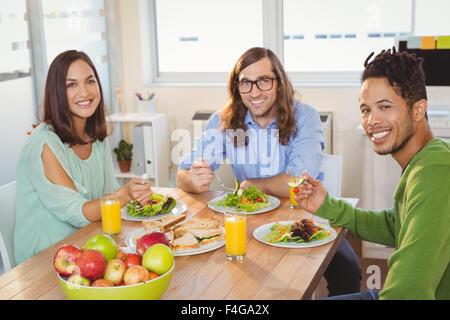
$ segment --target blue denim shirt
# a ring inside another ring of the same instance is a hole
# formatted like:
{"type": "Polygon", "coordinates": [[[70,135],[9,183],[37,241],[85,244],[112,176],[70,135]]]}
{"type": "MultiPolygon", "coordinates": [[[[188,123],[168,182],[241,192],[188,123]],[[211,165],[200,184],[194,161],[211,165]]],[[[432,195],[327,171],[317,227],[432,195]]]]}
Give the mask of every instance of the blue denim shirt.
{"type": "Polygon", "coordinates": [[[279,144],[277,118],[264,129],[259,126],[253,119],[248,110],[245,119],[246,131],[227,132],[220,130],[219,111],[213,114],[207,124],[204,133],[195,142],[195,148],[189,153],[184,156],[178,169],[190,169],[192,162],[199,158],[204,158],[211,166],[212,170],[216,170],[225,159],[231,163],[232,169],[237,179],[241,181],[248,179],[273,177],[281,173],[292,173],[300,177],[305,169],[312,177],[321,178],[320,169],[322,158],[322,150],[324,149],[323,130],[319,114],[313,107],[307,104],[295,101],[294,106],[298,131],[296,136],[291,138],[287,145],[279,144]],[[244,140],[244,134],[248,137],[249,145],[234,146],[233,134],[244,140]]]}

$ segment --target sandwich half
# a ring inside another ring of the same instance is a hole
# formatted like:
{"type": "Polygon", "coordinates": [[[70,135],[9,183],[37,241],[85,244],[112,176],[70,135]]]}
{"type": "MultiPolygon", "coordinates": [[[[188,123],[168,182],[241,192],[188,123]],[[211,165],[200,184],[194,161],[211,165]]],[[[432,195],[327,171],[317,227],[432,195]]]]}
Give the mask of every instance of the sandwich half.
{"type": "Polygon", "coordinates": [[[199,245],[203,245],[219,240],[224,237],[223,236],[223,232],[221,228],[216,228],[218,229],[192,229],[188,232],[192,233],[199,243],[199,245]]]}
{"type": "Polygon", "coordinates": [[[185,249],[196,249],[199,247],[199,243],[196,237],[190,232],[186,232],[182,237],[176,238],[172,240],[172,247],[174,251],[185,249]]]}
{"type": "Polygon", "coordinates": [[[184,233],[192,229],[217,229],[220,227],[220,223],[217,219],[209,218],[194,218],[180,225],[174,229],[175,238],[181,237],[184,233]]]}
{"type": "Polygon", "coordinates": [[[166,232],[172,228],[186,219],[186,214],[183,213],[183,214],[172,215],[166,216],[161,219],[161,230],[162,232],[166,232]]]}
{"type": "Polygon", "coordinates": [[[184,214],[178,214],[176,215],[171,215],[160,218],[162,219],[156,220],[146,220],[142,221],[143,226],[144,228],[147,232],[152,231],[156,231],[165,232],[169,230],[174,226],[180,223],[186,219],[186,215],[184,214]]]}
{"type": "Polygon", "coordinates": [[[161,230],[161,224],[162,224],[160,220],[146,220],[142,221],[143,226],[147,234],[148,233],[156,231],[160,232],[161,230]]]}

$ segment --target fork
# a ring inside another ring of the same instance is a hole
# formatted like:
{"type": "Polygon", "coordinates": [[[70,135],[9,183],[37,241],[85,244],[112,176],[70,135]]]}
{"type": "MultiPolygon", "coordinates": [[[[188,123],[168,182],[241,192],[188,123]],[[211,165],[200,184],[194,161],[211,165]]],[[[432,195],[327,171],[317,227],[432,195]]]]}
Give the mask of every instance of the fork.
{"type": "Polygon", "coordinates": [[[213,172],[214,175],[218,182],[221,187],[227,190],[231,191],[235,191],[235,189],[231,188],[225,186],[219,176],[218,176],[213,172]]]}

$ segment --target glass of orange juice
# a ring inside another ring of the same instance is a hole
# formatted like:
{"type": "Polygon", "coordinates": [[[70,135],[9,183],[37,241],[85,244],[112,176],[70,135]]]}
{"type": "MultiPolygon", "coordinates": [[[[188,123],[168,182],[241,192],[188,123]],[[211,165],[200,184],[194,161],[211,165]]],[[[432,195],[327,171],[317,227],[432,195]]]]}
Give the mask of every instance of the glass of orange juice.
{"type": "Polygon", "coordinates": [[[241,261],[244,259],[246,252],[246,214],[245,210],[237,210],[235,211],[227,211],[224,213],[225,229],[226,258],[232,261],[241,261]]]}
{"type": "Polygon", "coordinates": [[[121,230],[121,213],[120,192],[112,192],[101,197],[101,207],[102,219],[103,233],[112,235],[116,235],[120,234],[121,230]]]}

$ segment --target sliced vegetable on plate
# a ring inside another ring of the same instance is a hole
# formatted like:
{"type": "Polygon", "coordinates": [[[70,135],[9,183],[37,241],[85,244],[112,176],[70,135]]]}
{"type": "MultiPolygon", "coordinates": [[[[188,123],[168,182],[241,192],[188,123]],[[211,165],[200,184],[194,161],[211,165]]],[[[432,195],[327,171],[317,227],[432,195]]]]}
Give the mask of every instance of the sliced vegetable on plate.
{"type": "Polygon", "coordinates": [[[240,183],[236,178],[236,187],[233,193],[229,193],[222,199],[218,201],[211,201],[207,203],[210,205],[219,206],[227,208],[238,208],[243,209],[247,212],[252,212],[257,211],[263,208],[271,205],[271,204],[267,195],[256,188],[256,186],[252,185],[248,188],[244,190],[240,189],[240,183]]]}
{"type": "Polygon", "coordinates": [[[160,214],[164,214],[170,212],[176,205],[176,200],[169,195],[164,195],[156,193],[153,193],[150,199],[146,203],[142,204],[135,200],[130,201],[127,205],[127,213],[133,217],[142,216],[151,216],[160,214]]]}
{"type": "Polygon", "coordinates": [[[297,221],[290,224],[284,224],[276,223],[271,226],[270,232],[262,237],[266,241],[270,243],[283,242],[311,242],[316,240],[320,240],[328,238],[330,234],[329,230],[321,226],[315,225],[313,221],[309,219],[302,219],[301,221],[297,221]]]}

